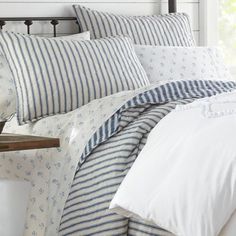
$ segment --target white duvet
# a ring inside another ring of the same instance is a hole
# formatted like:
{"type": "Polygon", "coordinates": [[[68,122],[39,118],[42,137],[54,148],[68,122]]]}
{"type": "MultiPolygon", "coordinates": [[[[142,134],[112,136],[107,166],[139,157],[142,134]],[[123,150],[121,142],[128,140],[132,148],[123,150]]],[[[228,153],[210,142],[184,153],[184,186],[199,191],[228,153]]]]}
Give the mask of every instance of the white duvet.
{"type": "Polygon", "coordinates": [[[25,236],[54,236],[58,235],[58,230],[63,209],[70,190],[71,185],[79,159],[83,151],[85,146],[92,135],[123,103],[139,92],[137,91],[122,92],[99,100],[95,100],[87,105],[67,114],[50,117],[43,119],[31,125],[18,126],[15,118],[7,124],[4,131],[10,133],[31,134],[52,137],[60,137],[61,147],[57,149],[44,149],[4,153],[0,153],[0,179],[17,180],[29,181],[31,184],[31,189],[26,217],[25,236]]]}
{"type": "Polygon", "coordinates": [[[188,105],[178,107],[161,121],[150,133],[147,143],[119,188],[110,205],[111,210],[124,216],[141,218],[156,224],[178,236],[236,236],[236,230],[236,177],[236,92],[233,92],[200,100],[188,105]],[[230,218],[234,212],[232,219],[230,218]]]}

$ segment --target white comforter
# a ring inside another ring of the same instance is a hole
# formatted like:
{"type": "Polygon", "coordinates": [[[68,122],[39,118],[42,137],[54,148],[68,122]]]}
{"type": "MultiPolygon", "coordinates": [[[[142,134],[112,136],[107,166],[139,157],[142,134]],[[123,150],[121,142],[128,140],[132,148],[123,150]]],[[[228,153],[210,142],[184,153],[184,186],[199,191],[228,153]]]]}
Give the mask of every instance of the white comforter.
{"type": "Polygon", "coordinates": [[[125,216],[141,218],[154,223],[179,236],[214,236],[219,234],[225,224],[229,221],[220,235],[235,236],[236,230],[236,191],[236,92],[233,92],[200,100],[188,105],[178,107],[161,121],[150,133],[147,143],[119,188],[111,203],[110,207],[113,211],[125,216]],[[233,218],[229,220],[233,213],[233,218]]]}
{"type": "Polygon", "coordinates": [[[78,161],[82,153],[85,146],[92,135],[124,102],[134,96],[138,91],[125,92],[94,101],[83,107],[67,114],[50,117],[41,120],[31,125],[18,126],[15,119],[8,123],[5,128],[4,132],[18,133],[23,134],[30,134],[53,137],[60,137],[61,147],[57,149],[34,150],[5,153],[0,153],[0,179],[25,180],[30,182],[32,186],[28,207],[25,231],[24,236],[46,236],[44,235],[53,236],[57,235],[63,209],[70,190],[70,186],[73,180],[78,161]]]}

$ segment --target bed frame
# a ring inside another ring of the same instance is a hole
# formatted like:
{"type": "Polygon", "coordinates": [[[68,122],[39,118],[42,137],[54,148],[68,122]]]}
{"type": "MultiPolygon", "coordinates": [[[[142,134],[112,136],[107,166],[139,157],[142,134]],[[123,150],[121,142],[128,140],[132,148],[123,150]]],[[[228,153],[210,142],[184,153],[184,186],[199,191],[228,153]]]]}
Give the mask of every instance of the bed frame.
{"type": "MultiPolygon", "coordinates": [[[[60,21],[74,21],[76,24],[77,22],[75,17],[26,17],[13,17],[1,18],[0,16],[0,29],[3,29],[7,22],[24,22],[27,28],[27,33],[30,34],[30,28],[34,21],[50,22],[53,28],[53,34],[55,38],[57,35],[57,25],[58,25],[60,21]]],[[[173,13],[177,12],[177,0],[168,0],[168,7],[169,13],[173,13]]],[[[81,31],[78,24],[79,32],[81,32],[81,31]]]]}

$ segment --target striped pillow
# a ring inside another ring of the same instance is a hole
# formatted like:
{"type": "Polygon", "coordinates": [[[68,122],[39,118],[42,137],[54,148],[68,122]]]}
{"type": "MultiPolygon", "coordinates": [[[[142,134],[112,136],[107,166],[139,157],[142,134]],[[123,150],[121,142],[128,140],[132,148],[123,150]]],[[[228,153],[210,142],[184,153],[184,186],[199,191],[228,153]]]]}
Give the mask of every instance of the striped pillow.
{"type": "Polygon", "coordinates": [[[0,44],[11,69],[16,86],[18,101],[18,107],[17,112],[19,124],[22,124],[55,114],[68,112],[77,108],[95,99],[125,90],[132,90],[149,84],[148,79],[135,53],[130,39],[122,36],[114,38],[109,38],[91,41],[83,41],[79,42],[73,41],[49,39],[13,33],[3,32],[0,35],[0,44]]]}
{"type": "Polygon", "coordinates": [[[146,45],[175,46],[195,46],[195,43],[192,31],[191,29],[189,17],[183,13],[178,13],[155,16],[123,16],[101,12],[89,9],[79,5],[74,5],[74,7],[77,17],[80,26],[82,31],[90,31],[92,39],[96,39],[105,37],[109,36],[122,35],[129,35],[133,40],[135,44],[146,45]]]}
{"type": "MultiPolygon", "coordinates": [[[[16,113],[16,100],[15,87],[12,79],[12,75],[8,65],[0,49],[0,121],[8,120],[10,117],[16,113]]],[[[55,39],[76,40],[78,41],[83,40],[90,40],[90,33],[88,32],[82,32],[84,33],[69,35],[68,36],[56,37],[55,39]]]]}

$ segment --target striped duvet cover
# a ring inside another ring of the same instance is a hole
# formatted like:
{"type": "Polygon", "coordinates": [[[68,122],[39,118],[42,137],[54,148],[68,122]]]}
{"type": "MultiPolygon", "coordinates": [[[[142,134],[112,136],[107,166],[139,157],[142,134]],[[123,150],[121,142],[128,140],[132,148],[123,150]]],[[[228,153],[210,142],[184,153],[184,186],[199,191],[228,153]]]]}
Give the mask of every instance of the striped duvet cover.
{"type": "Polygon", "coordinates": [[[171,234],[149,223],[135,219],[128,219],[112,213],[108,209],[111,201],[120,184],[145,144],[149,133],[158,123],[165,116],[179,104],[184,104],[189,103],[199,98],[212,96],[216,94],[230,91],[236,89],[236,85],[234,82],[204,81],[183,81],[181,82],[173,82],[142,92],[127,102],[114,114],[97,130],[89,141],[80,159],[74,178],[68,198],[65,205],[60,227],[60,235],[135,235],[158,235],[162,236],[171,234]]]}

